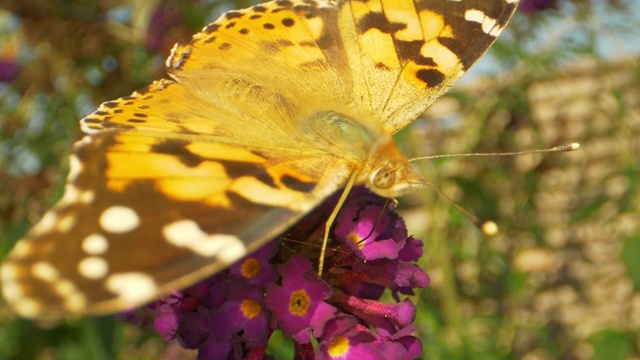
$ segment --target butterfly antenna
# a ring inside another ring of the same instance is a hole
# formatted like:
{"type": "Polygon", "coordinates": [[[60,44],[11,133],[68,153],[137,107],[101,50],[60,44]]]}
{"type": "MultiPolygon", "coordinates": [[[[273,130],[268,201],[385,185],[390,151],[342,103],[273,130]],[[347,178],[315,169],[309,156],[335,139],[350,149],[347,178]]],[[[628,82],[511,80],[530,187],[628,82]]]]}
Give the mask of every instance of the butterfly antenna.
{"type": "Polygon", "coordinates": [[[279,242],[279,246],[280,246],[285,250],[292,254],[294,254],[298,252],[292,247],[286,244],[287,242],[299,245],[310,245],[308,243],[283,236],[284,237],[280,237],[279,242]]]}
{"type": "Polygon", "coordinates": [[[422,157],[418,157],[410,159],[409,162],[420,160],[431,159],[443,158],[458,157],[470,157],[503,156],[513,156],[533,154],[540,153],[544,153],[567,152],[576,150],[580,148],[580,143],[570,143],[545,149],[541,149],[520,151],[515,152],[493,153],[467,153],[459,154],[439,155],[435,155],[422,157]]]}
{"type": "MultiPolygon", "coordinates": [[[[541,153],[567,152],[576,150],[580,148],[580,143],[571,143],[544,149],[528,150],[515,152],[493,153],[473,153],[461,154],[437,155],[413,158],[409,160],[411,162],[419,160],[455,157],[506,156],[514,156],[541,153]]],[[[456,203],[450,198],[432,184],[430,182],[426,182],[426,184],[458,211],[468,218],[487,236],[493,236],[497,234],[499,229],[495,222],[488,220],[484,221],[479,219],[456,203]]]]}
{"type": "Polygon", "coordinates": [[[325,225],[325,230],[321,250],[319,261],[318,272],[318,277],[321,277],[324,269],[324,259],[326,251],[328,241],[328,237],[330,232],[331,227],[354,184],[357,176],[357,172],[354,172],[349,179],[346,186],[341,195],[337,203],[327,221],[325,225]]]}
{"type": "Polygon", "coordinates": [[[449,197],[431,183],[429,182],[425,182],[427,186],[434,190],[437,194],[443,198],[452,206],[459,212],[465,216],[472,221],[474,225],[478,228],[487,236],[494,236],[498,233],[499,229],[497,224],[490,220],[481,220],[462,207],[456,203],[449,197]]]}

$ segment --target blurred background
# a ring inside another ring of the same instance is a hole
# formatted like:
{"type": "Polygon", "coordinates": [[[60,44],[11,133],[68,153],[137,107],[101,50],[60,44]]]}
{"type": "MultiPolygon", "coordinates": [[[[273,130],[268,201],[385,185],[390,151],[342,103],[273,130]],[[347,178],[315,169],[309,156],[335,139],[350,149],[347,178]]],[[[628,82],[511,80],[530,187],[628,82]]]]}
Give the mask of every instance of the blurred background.
{"type": "MultiPolygon", "coordinates": [[[[418,163],[428,180],[472,214],[499,223],[500,234],[489,239],[431,189],[401,199],[400,207],[411,232],[426,242],[422,265],[432,277],[432,285],[414,297],[419,309],[417,323],[427,359],[640,359],[640,66],[640,2],[632,0],[522,0],[519,11],[490,53],[447,95],[398,136],[399,143],[409,156],[481,152],[502,152],[549,147],[579,141],[583,147],[575,152],[502,158],[492,157],[427,160],[418,163]]],[[[187,38],[224,11],[253,5],[253,1],[178,0],[0,0],[0,256],[5,254],[61,195],[71,146],[79,138],[78,119],[94,110],[102,102],[126,95],[165,75],[163,63],[174,42],[187,38]]],[[[38,324],[15,317],[0,303],[0,359],[168,359],[193,357],[173,344],[165,344],[154,332],[111,317],[75,320],[65,324],[38,324]]]]}

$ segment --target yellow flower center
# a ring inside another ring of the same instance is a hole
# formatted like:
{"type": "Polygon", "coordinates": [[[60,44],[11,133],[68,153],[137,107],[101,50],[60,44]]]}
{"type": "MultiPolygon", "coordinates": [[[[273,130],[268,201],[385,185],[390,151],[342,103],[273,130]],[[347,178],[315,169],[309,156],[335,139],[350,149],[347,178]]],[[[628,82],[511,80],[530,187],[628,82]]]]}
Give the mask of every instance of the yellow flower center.
{"type": "Polygon", "coordinates": [[[246,278],[252,278],[256,276],[260,273],[261,269],[260,264],[255,258],[247,258],[243,263],[241,267],[241,274],[246,278]]]}
{"type": "Polygon", "coordinates": [[[293,292],[290,298],[290,304],[289,308],[291,313],[298,316],[305,316],[311,303],[310,298],[305,289],[302,289],[297,291],[293,292]]]}
{"type": "Polygon", "coordinates": [[[348,239],[357,245],[359,249],[362,249],[364,246],[365,242],[355,233],[350,233],[347,237],[348,239]]]}
{"type": "Polygon", "coordinates": [[[249,319],[252,319],[257,316],[261,313],[262,309],[260,305],[256,300],[251,299],[247,299],[242,302],[242,303],[240,308],[243,313],[244,316],[249,319]]]}
{"type": "Polygon", "coordinates": [[[342,336],[337,336],[329,343],[328,349],[329,355],[333,357],[342,356],[346,354],[349,348],[349,341],[346,337],[342,336]]]}

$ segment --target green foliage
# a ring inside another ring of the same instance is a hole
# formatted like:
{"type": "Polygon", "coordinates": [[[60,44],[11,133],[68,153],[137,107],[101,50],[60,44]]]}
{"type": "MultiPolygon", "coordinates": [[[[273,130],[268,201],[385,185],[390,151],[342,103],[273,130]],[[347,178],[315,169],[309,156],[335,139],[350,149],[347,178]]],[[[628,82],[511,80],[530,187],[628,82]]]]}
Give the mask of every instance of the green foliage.
{"type": "Polygon", "coordinates": [[[595,360],[621,360],[628,359],[636,351],[633,341],[633,335],[610,330],[606,330],[594,335],[591,340],[594,345],[594,353],[592,359],[595,360]]]}
{"type": "Polygon", "coordinates": [[[636,234],[623,240],[622,254],[622,258],[625,264],[630,277],[633,281],[634,285],[637,290],[640,290],[640,234],[636,234]]]}
{"type": "Polygon", "coordinates": [[[0,335],[0,359],[32,359],[41,357],[46,353],[55,358],[72,360],[88,359],[105,360],[117,358],[120,351],[120,343],[122,339],[122,323],[113,317],[85,319],[72,324],[43,328],[30,321],[18,319],[5,324],[0,335]]]}

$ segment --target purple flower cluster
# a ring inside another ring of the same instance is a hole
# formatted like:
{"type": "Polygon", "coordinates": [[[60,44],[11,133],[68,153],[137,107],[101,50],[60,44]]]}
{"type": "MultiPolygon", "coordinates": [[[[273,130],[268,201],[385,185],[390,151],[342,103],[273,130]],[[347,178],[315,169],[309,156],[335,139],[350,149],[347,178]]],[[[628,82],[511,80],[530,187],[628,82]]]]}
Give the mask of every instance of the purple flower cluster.
{"type": "Polygon", "coordinates": [[[412,359],[422,355],[422,343],[413,335],[416,306],[408,299],[401,300],[399,296],[413,294],[413,289],[429,286],[429,278],[414,262],[422,256],[422,241],[409,236],[403,221],[383,199],[360,187],[353,190],[342,209],[331,234],[332,242],[325,258],[325,271],[320,279],[311,260],[318,261],[317,239],[321,238],[324,221],[335,202],[324,205],[288,232],[282,246],[274,241],[240,261],[228,270],[190,288],[173,294],[150,306],[156,312],[155,327],[165,340],[177,339],[184,348],[198,349],[198,359],[255,359],[268,358],[265,352],[272,331],[279,330],[294,341],[297,359],[412,359]],[[390,290],[397,303],[389,304],[378,301],[386,289],[390,290]]]}
{"type": "Polygon", "coordinates": [[[527,13],[532,13],[537,12],[551,8],[553,8],[556,4],[556,0],[522,0],[519,6],[519,11],[527,13]]]}
{"type": "Polygon", "coordinates": [[[19,71],[19,65],[17,61],[13,59],[4,59],[0,58],[0,82],[10,82],[14,80],[18,77],[19,71]]]}
{"type": "Polygon", "coordinates": [[[18,76],[20,71],[20,66],[18,60],[18,49],[17,40],[11,39],[4,44],[0,44],[0,82],[11,82],[15,80],[18,76]]]}
{"type": "Polygon", "coordinates": [[[173,1],[165,0],[161,0],[151,17],[146,36],[145,45],[147,49],[158,52],[165,51],[171,48],[173,37],[169,35],[173,27],[180,24],[182,22],[182,18],[180,12],[173,1]],[[172,39],[169,41],[166,39],[172,39]]]}

